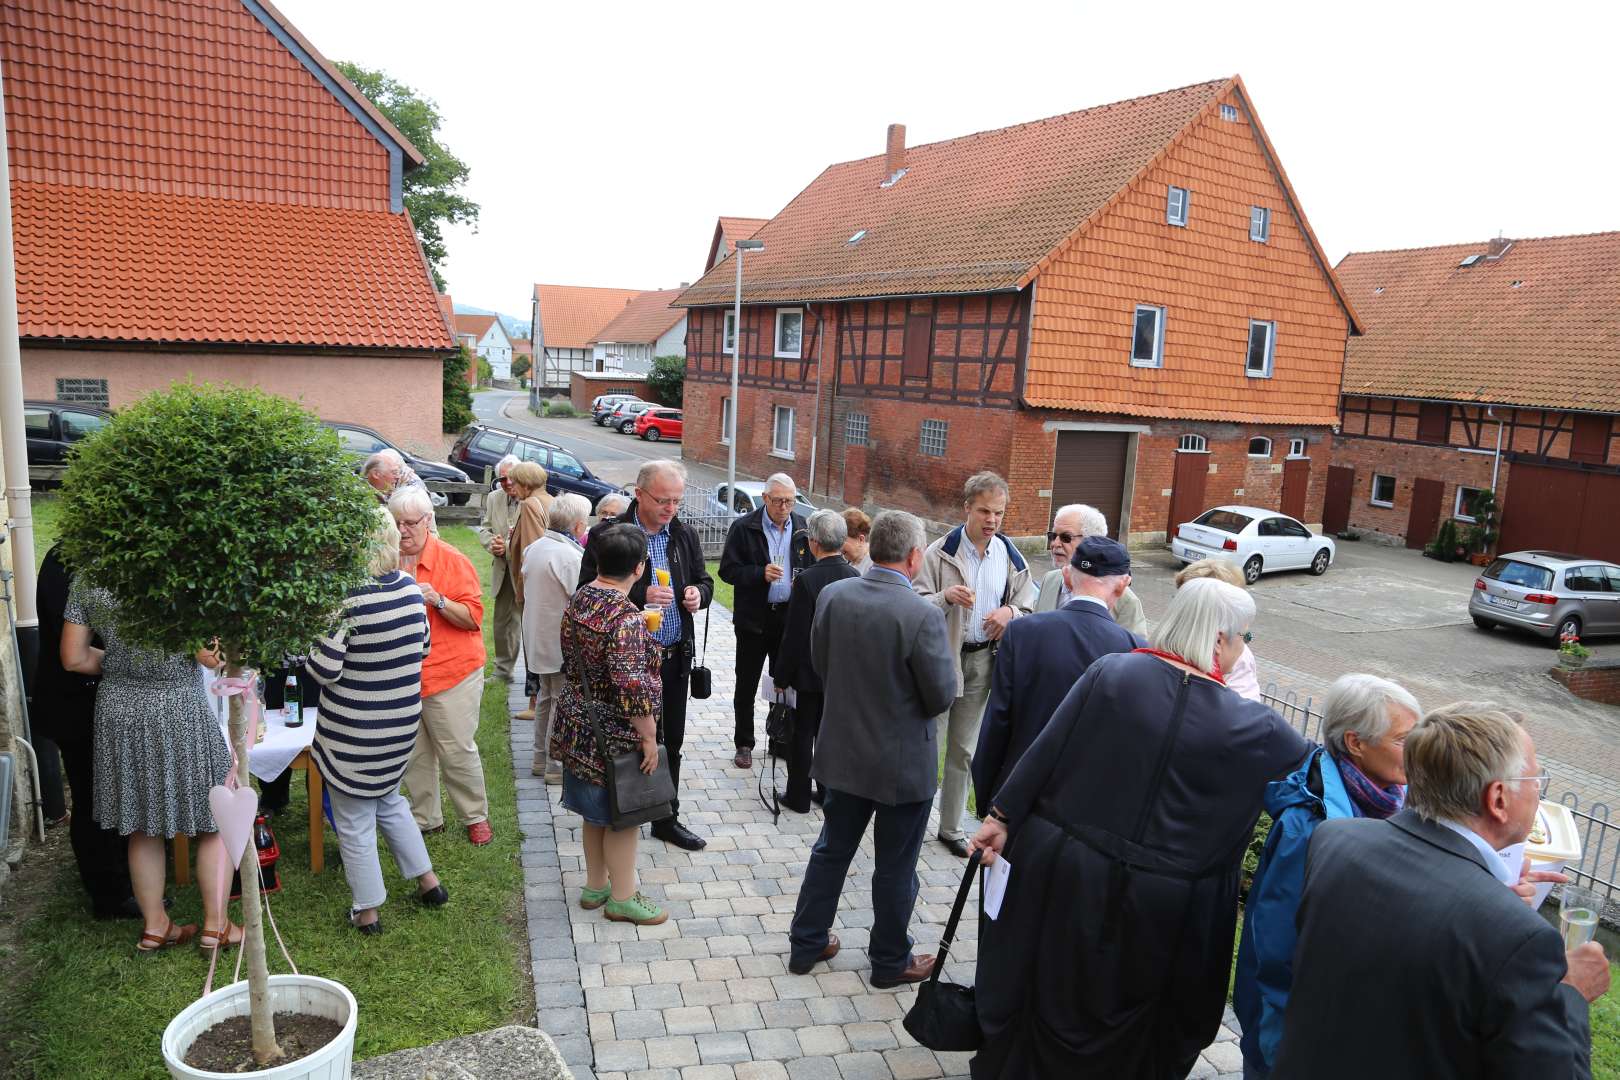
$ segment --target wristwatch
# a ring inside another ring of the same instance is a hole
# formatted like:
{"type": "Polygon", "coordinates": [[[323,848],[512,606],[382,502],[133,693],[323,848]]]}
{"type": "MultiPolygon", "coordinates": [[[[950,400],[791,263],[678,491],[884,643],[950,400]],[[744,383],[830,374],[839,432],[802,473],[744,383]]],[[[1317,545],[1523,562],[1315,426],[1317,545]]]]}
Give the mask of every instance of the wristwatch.
{"type": "Polygon", "coordinates": [[[436,609],[442,612],[444,610],[446,603],[446,597],[440,594],[436,602],[436,609]]]}

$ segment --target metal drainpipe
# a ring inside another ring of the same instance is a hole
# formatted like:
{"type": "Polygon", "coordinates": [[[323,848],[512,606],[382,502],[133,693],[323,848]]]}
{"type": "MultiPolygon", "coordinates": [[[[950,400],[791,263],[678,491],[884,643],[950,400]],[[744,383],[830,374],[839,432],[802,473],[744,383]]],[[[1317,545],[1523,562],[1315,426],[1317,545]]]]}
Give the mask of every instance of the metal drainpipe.
{"type": "Polygon", "coordinates": [[[1498,427],[1496,445],[1493,461],[1493,467],[1491,485],[1492,496],[1496,495],[1501,457],[1501,450],[1504,421],[1494,416],[1494,406],[1487,405],[1487,416],[1495,421],[1498,427]]]}
{"type": "MultiPolygon", "coordinates": [[[[23,412],[23,391],[16,293],[16,271],[8,168],[9,154],[4,111],[4,78],[0,73],[0,450],[4,456],[4,478],[15,581],[15,623],[21,655],[31,657],[38,655],[38,623],[36,607],[36,577],[31,502],[23,412]]],[[[27,681],[26,668],[18,674],[27,681]]]]}
{"type": "MultiPolygon", "coordinates": [[[[812,430],[808,482],[809,493],[813,496],[815,492],[816,465],[819,433],[819,419],[822,378],[822,366],[824,358],[824,322],[822,316],[817,314],[817,362],[818,368],[812,430]]],[[[813,305],[806,306],[813,310],[813,305]]]]}

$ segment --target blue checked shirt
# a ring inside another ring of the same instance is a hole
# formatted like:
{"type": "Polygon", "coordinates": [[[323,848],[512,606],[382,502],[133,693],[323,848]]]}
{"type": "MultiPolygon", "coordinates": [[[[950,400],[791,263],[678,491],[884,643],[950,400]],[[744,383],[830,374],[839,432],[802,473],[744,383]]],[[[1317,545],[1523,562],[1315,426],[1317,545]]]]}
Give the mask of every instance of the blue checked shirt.
{"type": "Polygon", "coordinates": [[[784,574],[780,579],[769,584],[767,602],[772,604],[787,603],[791,597],[792,578],[790,553],[792,521],[790,516],[779,529],[766,513],[762,518],[762,524],[767,541],[768,551],[784,569],[784,574]]]}
{"type": "MultiPolygon", "coordinates": [[[[666,608],[659,632],[651,635],[659,644],[667,647],[678,642],[681,637],[680,609],[679,604],[680,596],[678,590],[675,598],[666,608]]],[[[649,563],[653,569],[671,570],[669,559],[670,532],[667,524],[657,532],[647,535],[649,563]]],[[[671,574],[672,586],[674,580],[671,574]]]]}

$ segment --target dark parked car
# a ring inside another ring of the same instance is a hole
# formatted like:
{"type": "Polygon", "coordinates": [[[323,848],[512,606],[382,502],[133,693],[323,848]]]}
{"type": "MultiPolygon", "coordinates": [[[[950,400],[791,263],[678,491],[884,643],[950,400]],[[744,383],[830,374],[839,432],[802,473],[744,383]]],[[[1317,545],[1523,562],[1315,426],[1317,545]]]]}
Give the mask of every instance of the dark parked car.
{"type": "Polygon", "coordinates": [[[28,465],[66,465],[68,452],[74,443],[104,426],[112,416],[109,411],[92,406],[72,403],[26,400],[24,414],[28,465]]]}
{"type": "MultiPolygon", "coordinates": [[[[421,479],[457,483],[469,483],[468,475],[454,466],[415,456],[397,446],[369,427],[353,423],[323,420],[323,424],[336,432],[343,449],[353,458],[357,469],[370,455],[386,449],[392,449],[401,454],[407,464],[421,479]]],[[[453,505],[465,505],[470,499],[470,493],[462,492],[444,496],[453,505]]]]}
{"type": "Polygon", "coordinates": [[[600,426],[608,426],[610,417],[622,404],[642,400],[632,394],[604,395],[594,400],[592,406],[592,412],[593,422],[600,426]]]}
{"type": "Polygon", "coordinates": [[[620,489],[596,477],[580,459],[560,446],[538,437],[492,427],[482,423],[474,423],[465,429],[452,448],[449,459],[480,478],[486,466],[492,467],[509,452],[522,460],[534,461],[546,469],[548,475],[547,492],[554,495],[569,491],[587,497],[593,509],[602,497],[620,489]]]}

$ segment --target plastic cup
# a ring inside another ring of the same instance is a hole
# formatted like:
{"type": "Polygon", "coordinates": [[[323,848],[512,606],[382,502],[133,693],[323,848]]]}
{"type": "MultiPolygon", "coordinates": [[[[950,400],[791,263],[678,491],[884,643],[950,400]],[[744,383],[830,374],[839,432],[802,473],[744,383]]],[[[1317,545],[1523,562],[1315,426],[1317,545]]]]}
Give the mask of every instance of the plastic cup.
{"type": "Polygon", "coordinates": [[[1604,896],[1595,890],[1571,885],[1564,885],[1561,892],[1560,925],[1566,951],[1572,950],[1592,940],[1604,908],[1604,896]]]}
{"type": "Polygon", "coordinates": [[[664,587],[669,587],[671,583],[671,578],[669,570],[660,568],[654,568],[653,573],[654,579],[657,585],[664,587]]]}
{"type": "Polygon", "coordinates": [[[649,633],[656,634],[660,631],[664,614],[663,608],[656,605],[648,605],[643,609],[642,614],[649,633]]]}

